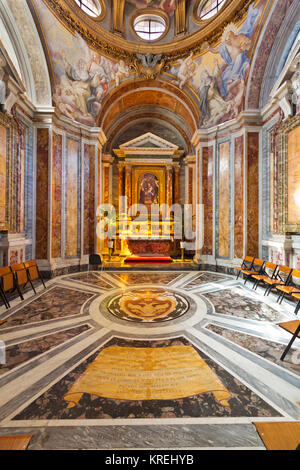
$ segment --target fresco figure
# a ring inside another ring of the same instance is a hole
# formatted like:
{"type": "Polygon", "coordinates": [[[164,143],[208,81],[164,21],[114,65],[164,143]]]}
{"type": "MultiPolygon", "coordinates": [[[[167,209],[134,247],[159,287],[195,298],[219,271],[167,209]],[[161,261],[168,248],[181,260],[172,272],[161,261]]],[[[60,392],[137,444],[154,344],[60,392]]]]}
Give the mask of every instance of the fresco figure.
{"type": "Polygon", "coordinates": [[[192,53],[184,60],[180,59],[181,64],[178,71],[177,77],[179,81],[179,88],[182,89],[185,84],[190,80],[192,79],[195,71],[195,64],[192,59],[193,53],[192,53]]]}
{"type": "Polygon", "coordinates": [[[120,82],[120,80],[123,76],[128,77],[130,72],[130,70],[128,66],[127,67],[125,63],[123,60],[119,60],[121,61],[117,64],[117,68],[115,72],[114,71],[114,76],[116,84],[116,86],[119,86],[120,82]]]}
{"type": "Polygon", "coordinates": [[[169,15],[172,16],[174,13],[176,6],[176,0],[127,0],[127,1],[135,6],[139,9],[143,9],[147,7],[159,8],[160,9],[164,11],[169,15]]]}
{"type": "Polygon", "coordinates": [[[211,76],[207,69],[202,70],[201,84],[199,90],[200,105],[201,117],[200,125],[213,124],[216,119],[220,114],[224,114],[229,112],[232,106],[232,102],[230,101],[226,102],[222,97],[220,93],[216,77],[214,73],[211,76]]]}
{"type": "Polygon", "coordinates": [[[208,51],[216,54],[220,54],[226,65],[221,74],[221,84],[220,91],[223,98],[226,98],[228,94],[229,85],[242,78],[246,79],[246,71],[250,63],[248,56],[248,52],[251,45],[251,36],[254,24],[258,14],[258,9],[255,10],[252,3],[249,8],[247,17],[240,30],[238,32],[236,25],[232,23],[227,26],[224,31],[221,44],[219,48],[212,48],[208,46],[208,51]]]}

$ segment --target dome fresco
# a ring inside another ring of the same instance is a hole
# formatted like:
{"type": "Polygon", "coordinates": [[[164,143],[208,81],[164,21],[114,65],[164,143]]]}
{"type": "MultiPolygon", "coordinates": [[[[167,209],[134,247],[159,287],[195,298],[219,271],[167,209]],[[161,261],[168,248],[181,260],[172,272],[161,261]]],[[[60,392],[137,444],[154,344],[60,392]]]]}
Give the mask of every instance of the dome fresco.
{"type": "MultiPolygon", "coordinates": [[[[86,40],[78,33],[72,34],[52,14],[44,3],[35,1],[35,7],[38,13],[43,29],[45,41],[49,50],[56,82],[53,99],[57,108],[61,113],[74,121],[93,126],[101,110],[103,101],[113,90],[128,81],[158,77],[163,80],[168,81],[190,96],[200,113],[199,127],[209,127],[231,119],[237,116],[244,106],[244,101],[255,39],[260,30],[263,16],[268,5],[268,0],[259,0],[251,3],[244,16],[239,22],[230,22],[222,29],[220,39],[212,45],[208,41],[202,42],[200,52],[192,51],[187,56],[173,61],[170,56],[166,65],[165,54],[137,54],[117,60],[91,48],[86,40]]],[[[143,2],[130,1],[130,5],[136,4],[137,8],[141,8],[143,2]]],[[[163,2],[156,2],[161,9],[163,2]]]]}

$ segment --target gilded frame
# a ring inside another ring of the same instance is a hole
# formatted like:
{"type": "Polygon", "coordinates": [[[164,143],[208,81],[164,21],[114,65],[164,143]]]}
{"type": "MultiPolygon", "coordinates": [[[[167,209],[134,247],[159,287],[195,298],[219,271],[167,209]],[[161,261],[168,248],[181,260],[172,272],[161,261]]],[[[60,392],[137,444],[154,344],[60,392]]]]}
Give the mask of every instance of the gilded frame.
{"type": "Polygon", "coordinates": [[[145,173],[150,173],[157,177],[159,182],[159,204],[166,204],[166,168],[162,166],[154,165],[150,166],[150,165],[144,166],[133,166],[132,171],[132,204],[139,204],[139,197],[138,182],[141,175],[145,173]]]}
{"type": "MultiPolygon", "coordinates": [[[[296,144],[300,147],[300,114],[296,115],[296,116],[288,118],[281,127],[278,134],[279,158],[279,166],[278,171],[279,175],[278,194],[279,209],[278,218],[278,226],[280,234],[300,234],[300,220],[289,220],[289,199],[291,196],[289,193],[289,163],[292,159],[291,148],[289,150],[289,136],[291,139],[291,133],[299,129],[299,143],[296,144]]],[[[299,176],[300,174],[300,159],[299,162],[299,176]]],[[[293,173],[296,171],[293,165],[293,173]]],[[[299,184],[300,182],[300,175],[299,177],[299,184]]]]}

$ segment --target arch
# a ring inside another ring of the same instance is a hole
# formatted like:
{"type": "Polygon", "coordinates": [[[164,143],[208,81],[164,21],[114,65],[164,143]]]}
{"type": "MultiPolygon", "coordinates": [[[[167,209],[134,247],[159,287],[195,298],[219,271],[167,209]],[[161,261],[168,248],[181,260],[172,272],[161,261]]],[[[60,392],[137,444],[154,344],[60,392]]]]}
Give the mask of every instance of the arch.
{"type": "Polygon", "coordinates": [[[156,79],[157,80],[144,80],[127,82],[114,90],[104,99],[100,113],[97,119],[97,125],[102,128],[109,141],[112,136],[115,142],[116,134],[126,125],[130,122],[132,126],[142,115],[144,119],[152,120],[156,119],[168,127],[172,127],[175,133],[181,132],[184,137],[185,148],[190,150],[191,146],[189,141],[197,128],[200,118],[199,108],[189,95],[170,82],[156,79]]]}
{"type": "Polygon", "coordinates": [[[16,2],[13,0],[3,0],[0,4],[0,17],[6,30],[6,36],[10,41],[10,47],[14,52],[14,56],[12,60],[17,60],[18,67],[25,86],[27,95],[32,104],[38,107],[52,107],[51,84],[45,56],[38,32],[29,8],[26,2],[16,2]]]}

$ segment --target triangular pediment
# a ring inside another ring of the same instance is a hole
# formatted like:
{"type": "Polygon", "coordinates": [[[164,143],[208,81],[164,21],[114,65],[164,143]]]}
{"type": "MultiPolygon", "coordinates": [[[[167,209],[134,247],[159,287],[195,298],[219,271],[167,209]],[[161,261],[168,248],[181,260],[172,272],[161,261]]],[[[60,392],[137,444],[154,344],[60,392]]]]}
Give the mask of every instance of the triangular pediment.
{"type": "Polygon", "coordinates": [[[125,143],[121,145],[120,146],[121,149],[132,148],[150,148],[173,149],[178,149],[178,146],[177,146],[170,142],[150,132],[147,133],[142,135],[125,143]]]}

